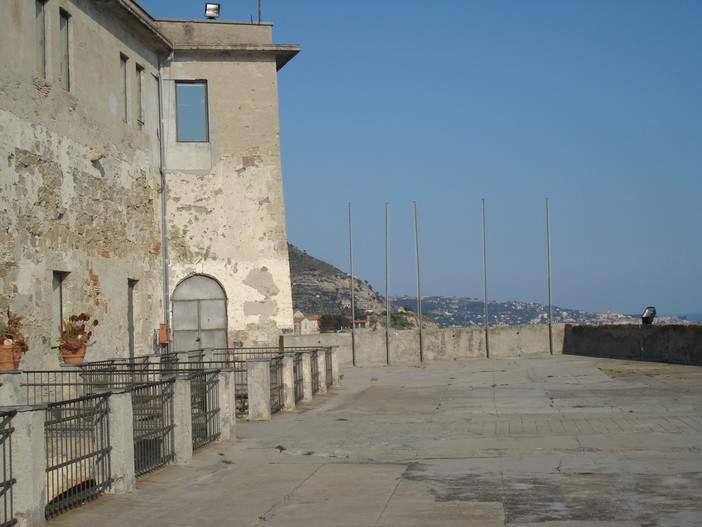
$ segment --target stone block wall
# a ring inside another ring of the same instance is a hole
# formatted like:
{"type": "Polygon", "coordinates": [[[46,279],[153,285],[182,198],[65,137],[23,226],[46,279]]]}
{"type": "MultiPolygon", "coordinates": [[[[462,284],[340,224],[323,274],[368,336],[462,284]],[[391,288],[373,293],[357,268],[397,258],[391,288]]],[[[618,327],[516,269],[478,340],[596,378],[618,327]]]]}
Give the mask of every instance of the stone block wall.
{"type": "Polygon", "coordinates": [[[606,325],[598,326],[576,325],[565,325],[563,353],[568,354],[607,358],[664,362],[697,365],[702,365],[702,325],[606,325]]]}

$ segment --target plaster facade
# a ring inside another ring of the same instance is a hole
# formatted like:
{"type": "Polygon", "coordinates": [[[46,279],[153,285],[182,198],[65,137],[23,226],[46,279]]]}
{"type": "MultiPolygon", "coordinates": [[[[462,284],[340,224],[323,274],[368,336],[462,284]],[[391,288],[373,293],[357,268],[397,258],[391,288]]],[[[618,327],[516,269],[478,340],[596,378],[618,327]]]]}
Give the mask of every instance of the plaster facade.
{"type": "Polygon", "coordinates": [[[179,283],[192,275],[205,275],[217,281],[224,291],[226,345],[268,343],[293,326],[278,134],[277,72],[300,48],[271,44],[271,25],[154,19],[133,0],[7,0],[0,26],[0,308],[23,316],[30,348],[19,368],[56,368],[60,360],[55,347],[57,301],[64,317],[87,311],[100,322],[86,360],[139,355],[159,350],[156,331],[161,323],[172,323],[172,296],[179,283]],[[207,83],[208,141],[178,142],[176,136],[175,82],[195,80],[207,83]],[[43,37],[39,34],[38,4],[43,11],[43,37]],[[42,42],[44,49],[44,70],[38,60],[42,42]]]}

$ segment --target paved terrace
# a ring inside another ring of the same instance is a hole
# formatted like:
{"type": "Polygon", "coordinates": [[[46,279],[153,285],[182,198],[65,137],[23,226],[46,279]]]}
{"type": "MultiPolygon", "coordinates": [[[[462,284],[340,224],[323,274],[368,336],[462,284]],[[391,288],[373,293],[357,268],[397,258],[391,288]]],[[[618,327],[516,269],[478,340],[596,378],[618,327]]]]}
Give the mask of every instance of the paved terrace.
{"type": "Polygon", "coordinates": [[[188,465],[170,467],[138,482],[138,491],[124,495],[110,495],[50,522],[48,526],[256,526],[269,527],[380,526],[571,527],[702,526],[702,367],[559,356],[553,358],[438,362],[417,366],[346,369],[340,387],[291,413],[275,415],[271,422],[242,422],[237,425],[238,439],[207,448],[188,465]]]}

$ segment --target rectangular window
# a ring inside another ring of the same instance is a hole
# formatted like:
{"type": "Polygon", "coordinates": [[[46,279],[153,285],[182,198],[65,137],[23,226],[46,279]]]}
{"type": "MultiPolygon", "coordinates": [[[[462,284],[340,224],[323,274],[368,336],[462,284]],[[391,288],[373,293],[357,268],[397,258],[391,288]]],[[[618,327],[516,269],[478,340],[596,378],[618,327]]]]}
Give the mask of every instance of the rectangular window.
{"type": "Polygon", "coordinates": [[[68,274],[68,273],[58,271],[54,271],[52,277],[52,297],[51,301],[52,309],[52,330],[51,332],[53,348],[59,336],[58,329],[64,319],[63,306],[64,308],[63,297],[64,281],[68,274]]]}
{"type": "Polygon", "coordinates": [[[188,82],[178,81],[176,84],[176,96],[177,116],[176,120],[177,132],[177,141],[182,142],[205,142],[209,141],[208,132],[208,115],[207,92],[207,85],[206,81],[192,81],[188,82]]]}
{"type": "Polygon", "coordinates": [[[122,119],[125,123],[128,122],[128,88],[127,67],[128,57],[120,53],[120,74],[121,92],[122,114],[122,119]]]}
{"type": "Polygon", "coordinates": [[[69,21],[70,15],[66,12],[60,9],[60,14],[59,31],[61,48],[60,67],[60,80],[62,87],[66,90],[70,90],[70,67],[69,44],[69,21]]]}
{"type": "Polygon", "coordinates": [[[39,77],[46,78],[46,38],[45,15],[45,2],[41,0],[35,0],[35,33],[36,55],[36,72],[39,77]]]}
{"type": "Polygon", "coordinates": [[[136,64],[136,92],[137,114],[137,121],[140,128],[143,128],[144,122],[143,90],[144,72],[144,68],[140,65],[136,64]]]}

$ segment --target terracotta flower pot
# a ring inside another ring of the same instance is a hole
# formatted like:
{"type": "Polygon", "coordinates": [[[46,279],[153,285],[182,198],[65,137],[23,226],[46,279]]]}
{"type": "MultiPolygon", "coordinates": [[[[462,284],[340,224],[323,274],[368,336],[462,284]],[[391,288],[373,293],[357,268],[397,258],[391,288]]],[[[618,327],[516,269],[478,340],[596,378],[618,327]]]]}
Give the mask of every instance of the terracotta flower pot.
{"type": "Polygon", "coordinates": [[[10,371],[17,370],[22,354],[22,350],[21,346],[12,344],[4,344],[0,346],[0,371],[10,371]]]}
{"type": "Polygon", "coordinates": [[[75,365],[79,365],[83,364],[87,348],[86,345],[83,345],[77,349],[70,349],[66,347],[62,346],[59,347],[63,360],[65,364],[75,365]]]}

